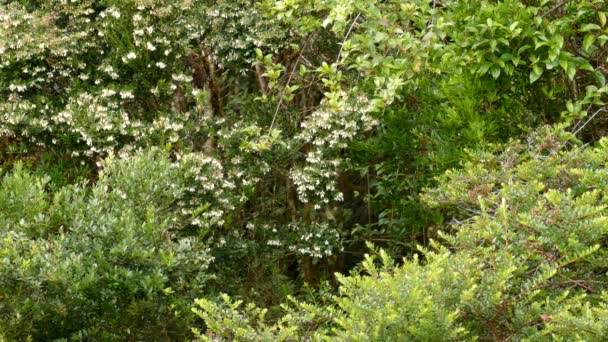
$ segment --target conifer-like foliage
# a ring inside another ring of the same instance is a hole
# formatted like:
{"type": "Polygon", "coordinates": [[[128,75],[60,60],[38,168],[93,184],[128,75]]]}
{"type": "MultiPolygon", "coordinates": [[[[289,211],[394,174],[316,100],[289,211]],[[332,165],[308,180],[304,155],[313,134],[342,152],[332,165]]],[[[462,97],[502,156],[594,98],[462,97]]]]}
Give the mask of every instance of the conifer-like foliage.
{"type": "Polygon", "coordinates": [[[361,340],[599,340],[606,332],[605,290],[606,160],[608,45],[608,4],[602,0],[390,0],[378,1],[356,0],[10,0],[0,2],[0,339],[11,340],[361,340]]]}

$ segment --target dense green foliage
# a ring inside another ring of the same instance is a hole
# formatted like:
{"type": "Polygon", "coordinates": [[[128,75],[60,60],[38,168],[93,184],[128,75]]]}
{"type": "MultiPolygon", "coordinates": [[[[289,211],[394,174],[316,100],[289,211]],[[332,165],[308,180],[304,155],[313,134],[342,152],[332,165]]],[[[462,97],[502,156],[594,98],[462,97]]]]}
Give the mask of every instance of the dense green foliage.
{"type": "Polygon", "coordinates": [[[607,101],[608,47],[608,4],[602,0],[407,0],[368,1],[364,0],[86,0],[0,1],[0,339],[175,340],[543,340],[599,340],[608,331],[606,243],[608,182],[607,101]]]}
{"type": "Polygon", "coordinates": [[[421,250],[425,257],[424,263],[417,254],[396,267],[392,258],[383,251],[367,256],[360,269],[362,275],[340,276],[340,293],[330,299],[329,308],[300,303],[294,308],[286,308],[288,313],[273,326],[266,328],[263,317],[253,307],[238,311],[238,304],[226,299],[226,304],[215,304],[202,299],[197,302],[202,310],[196,312],[207,321],[214,335],[241,340],[294,340],[301,336],[344,341],[449,340],[542,340],[549,337],[567,340],[601,340],[608,332],[608,307],[606,287],[606,235],[608,231],[607,186],[608,141],[602,139],[596,148],[581,150],[571,136],[560,129],[544,129],[535,133],[527,143],[513,142],[496,154],[481,153],[471,156],[462,170],[447,172],[439,181],[439,186],[425,192],[424,199],[429,205],[451,208],[457,217],[447,233],[438,232],[438,241],[421,250]]]}
{"type": "Polygon", "coordinates": [[[181,201],[195,202],[203,199],[204,189],[194,186],[197,195],[191,196],[197,173],[214,174],[206,162],[187,156],[173,164],[162,150],[152,150],[131,159],[108,160],[104,173],[93,187],[70,185],[57,190],[51,200],[43,190],[49,179],[37,177],[24,170],[22,164],[16,164],[12,173],[4,177],[0,191],[3,197],[1,220],[4,230],[0,247],[3,263],[1,272],[3,301],[0,305],[4,332],[10,340],[30,333],[36,340],[75,336],[82,338],[90,335],[105,339],[121,339],[128,335],[143,336],[153,339],[180,335],[190,322],[190,304],[188,298],[201,295],[210,276],[207,271],[212,258],[202,232],[188,229],[191,218],[187,205],[179,205],[181,201]]]}

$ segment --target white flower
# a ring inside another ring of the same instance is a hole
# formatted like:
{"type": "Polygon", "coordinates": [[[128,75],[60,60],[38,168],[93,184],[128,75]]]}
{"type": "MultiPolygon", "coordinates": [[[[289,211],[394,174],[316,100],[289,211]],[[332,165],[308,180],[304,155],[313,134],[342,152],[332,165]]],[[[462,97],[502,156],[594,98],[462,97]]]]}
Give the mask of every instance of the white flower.
{"type": "Polygon", "coordinates": [[[134,53],[136,52],[129,52],[128,54],[122,57],[122,59],[123,63],[127,64],[129,61],[134,59],[138,56],[134,53]]]}
{"type": "Polygon", "coordinates": [[[125,193],[122,191],[118,189],[116,191],[122,199],[126,199],[127,197],[126,193],[125,193]]]}
{"type": "Polygon", "coordinates": [[[134,95],[129,91],[121,91],[120,93],[120,97],[123,99],[130,99],[134,98],[134,95]]]}
{"type": "Polygon", "coordinates": [[[112,17],[113,16],[115,19],[119,19],[121,15],[120,16],[120,11],[116,8],[114,7],[112,7],[108,9],[108,11],[112,17]]]}
{"type": "Polygon", "coordinates": [[[102,92],[102,97],[108,97],[112,96],[116,94],[116,91],[115,91],[111,89],[103,89],[102,92]]]}

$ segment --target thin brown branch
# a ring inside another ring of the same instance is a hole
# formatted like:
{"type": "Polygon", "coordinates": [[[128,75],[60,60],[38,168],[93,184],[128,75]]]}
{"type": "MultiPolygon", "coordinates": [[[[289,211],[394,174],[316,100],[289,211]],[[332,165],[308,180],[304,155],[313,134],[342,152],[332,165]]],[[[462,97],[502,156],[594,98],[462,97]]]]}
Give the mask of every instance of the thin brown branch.
{"type": "Polygon", "coordinates": [[[336,62],[337,63],[340,61],[344,46],[344,44],[349,37],[355,25],[361,16],[361,13],[358,13],[351,24],[343,40],[337,57],[336,62]]]}
{"type": "Polygon", "coordinates": [[[562,7],[570,1],[572,0],[564,0],[556,5],[552,8],[547,11],[541,15],[541,17],[545,17],[558,9],[562,7]]]}
{"type": "MultiPolygon", "coordinates": [[[[286,83],[285,87],[288,87],[290,84],[297,67],[299,64],[303,54],[310,40],[310,35],[306,40],[302,47],[302,48],[298,56],[286,83]]],[[[281,96],[278,103],[274,113],[273,118],[271,122],[269,130],[272,130],[273,127],[277,116],[280,109],[283,103],[283,97],[281,96]]]]}

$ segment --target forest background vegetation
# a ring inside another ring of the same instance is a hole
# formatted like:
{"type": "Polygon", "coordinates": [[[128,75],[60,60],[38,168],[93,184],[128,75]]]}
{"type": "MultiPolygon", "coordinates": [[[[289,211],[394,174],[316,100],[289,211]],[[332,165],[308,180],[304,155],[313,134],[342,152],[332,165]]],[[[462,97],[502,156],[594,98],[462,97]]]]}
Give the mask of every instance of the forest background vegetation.
{"type": "Polygon", "coordinates": [[[285,341],[308,340],[378,341],[415,340],[596,340],[608,335],[607,233],[608,229],[608,110],[605,103],[608,97],[608,3],[602,0],[311,0],[0,0],[0,340],[134,340],[285,341]]]}

